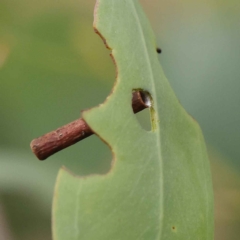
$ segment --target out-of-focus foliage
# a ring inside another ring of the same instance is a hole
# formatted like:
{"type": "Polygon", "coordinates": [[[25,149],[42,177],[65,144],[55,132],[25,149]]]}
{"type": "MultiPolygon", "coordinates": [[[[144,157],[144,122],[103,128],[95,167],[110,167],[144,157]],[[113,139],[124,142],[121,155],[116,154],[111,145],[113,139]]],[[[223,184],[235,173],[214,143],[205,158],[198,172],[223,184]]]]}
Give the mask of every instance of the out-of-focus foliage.
{"type": "MultiPolygon", "coordinates": [[[[103,101],[112,89],[115,70],[107,51],[100,40],[91,29],[93,17],[92,12],[95,0],[66,1],[60,0],[0,0],[0,7],[0,172],[1,177],[0,192],[0,204],[5,213],[0,221],[6,221],[13,239],[19,240],[36,239],[50,239],[50,210],[53,187],[58,169],[63,165],[78,174],[86,174],[92,172],[105,172],[109,167],[111,156],[109,149],[96,137],[91,137],[43,162],[38,162],[29,150],[29,144],[32,139],[79,117],[80,110],[94,106],[103,101]],[[31,188],[35,185],[36,189],[31,188]]],[[[160,0],[141,0],[151,19],[158,37],[159,46],[164,50],[160,57],[164,71],[185,108],[198,120],[208,143],[227,156],[226,164],[233,163],[236,168],[236,177],[232,178],[233,172],[225,164],[219,172],[219,160],[213,163],[214,185],[218,194],[215,199],[217,208],[216,215],[216,239],[225,239],[238,240],[240,219],[238,211],[240,202],[238,173],[240,153],[239,143],[240,131],[238,124],[240,120],[239,106],[240,102],[239,86],[240,70],[238,66],[240,61],[240,34],[239,27],[240,9],[238,0],[220,1],[160,0]],[[221,181],[224,191],[219,191],[220,185],[215,185],[221,181]],[[226,173],[225,182],[221,177],[226,173]]]]}
{"type": "Polygon", "coordinates": [[[240,168],[240,129],[239,125],[240,119],[240,96],[239,92],[240,86],[240,70],[239,66],[240,58],[240,31],[239,27],[240,19],[240,1],[236,0],[223,1],[205,0],[193,1],[189,0],[179,1],[175,0],[171,1],[166,1],[162,0],[158,2],[157,13],[159,17],[155,28],[159,35],[159,44],[163,49],[163,53],[161,58],[161,62],[168,78],[183,105],[199,122],[203,130],[206,139],[223,154],[229,156],[231,161],[236,167],[240,168]]]}
{"type": "Polygon", "coordinates": [[[240,179],[239,172],[235,170],[227,165],[227,159],[223,159],[220,155],[213,150],[211,150],[210,157],[212,168],[212,175],[214,188],[215,206],[215,239],[218,240],[232,239],[237,240],[240,235],[240,228],[239,230],[240,222],[240,179]]]}

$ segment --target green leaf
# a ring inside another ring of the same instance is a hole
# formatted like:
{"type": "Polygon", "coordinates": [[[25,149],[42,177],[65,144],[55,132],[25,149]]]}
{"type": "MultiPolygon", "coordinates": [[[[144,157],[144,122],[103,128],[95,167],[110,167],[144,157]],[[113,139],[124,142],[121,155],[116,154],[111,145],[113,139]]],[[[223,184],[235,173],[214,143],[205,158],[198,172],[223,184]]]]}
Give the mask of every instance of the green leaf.
{"type": "Polygon", "coordinates": [[[210,170],[204,140],[199,126],[186,112],[181,106],[173,92],[163,72],[158,60],[154,35],[148,22],[137,0],[98,0],[95,10],[94,26],[112,53],[117,69],[117,80],[112,93],[102,105],[84,112],[83,117],[98,136],[109,145],[113,153],[113,159],[111,171],[105,175],[96,175],[83,178],[74,176],[64,169],[60,170],[57,181],[54,200],[53,213],[53,235],[55,240],[72,240],[76,239],[93,240],[127,240],[144,239],[149,240],[158,239],[171,240],[175,239],[182,240],[190,239],[207,240],[213,239],[213,197],[210,170]],[[150,93],[152,105],[150,110],[152,126],[152,131],[146,131],[141,127],[132,111],[131,104],[132,93],[133,89],[142,89],[150,93]]]}

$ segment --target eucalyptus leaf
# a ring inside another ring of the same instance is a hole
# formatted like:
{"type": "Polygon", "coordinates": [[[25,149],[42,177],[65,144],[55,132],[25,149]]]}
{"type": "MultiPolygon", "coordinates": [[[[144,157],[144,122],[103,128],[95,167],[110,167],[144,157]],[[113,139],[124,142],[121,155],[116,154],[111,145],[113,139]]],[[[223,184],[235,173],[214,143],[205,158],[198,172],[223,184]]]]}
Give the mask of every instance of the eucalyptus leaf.
{"type": "Polygon", "coordinates": [[[60,170],[56,184],[53,209],[53,240],[133,240],[138,239],[151,240],[155,239],[162,240],[213,240],[213,196],[210,169],[204,141],[200,128],[196,121],[183,109],[172,90],[163,72],[158,60],[154,35],[147,19],[137,0],[100,0],[96,3],[94,18],[94,27],[110,50],[117,68],[117,80],[112,92],[105,102],[97,107],[83,112],[83,117],[95,133],[111,148],[113,155],[112,168],[107,174],[84,177],[75,176],[64,168],[60,170]],[[149,93],[151,102],[150,112],[152,131],[147,131],[142,128],[132,110],[131,105],[132,92],[136,89],[141,89],[149,93]]]}

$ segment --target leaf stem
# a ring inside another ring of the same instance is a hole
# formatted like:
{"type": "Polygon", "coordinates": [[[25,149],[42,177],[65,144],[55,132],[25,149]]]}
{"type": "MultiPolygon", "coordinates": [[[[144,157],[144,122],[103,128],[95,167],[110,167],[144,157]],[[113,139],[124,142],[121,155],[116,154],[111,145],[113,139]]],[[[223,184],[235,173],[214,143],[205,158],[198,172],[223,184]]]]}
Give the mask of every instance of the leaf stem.
{"type": "MultiPolygon", "coordinates": [[[[33,140],[30,144],[31,150],[36,156],[39,160],[44,160],[55,153],[60,151],[90,136],[94,133],[90,128],[86,122],[81,118],[80,118],[59,128],[40,137],[33,140]]],[[[133,112],[136,113],[141,111],[150,106],[146,101],[147,98],[145,97],[146,93],[143,91],[134,91],[132,97],[132,104],[133,112]]]]}

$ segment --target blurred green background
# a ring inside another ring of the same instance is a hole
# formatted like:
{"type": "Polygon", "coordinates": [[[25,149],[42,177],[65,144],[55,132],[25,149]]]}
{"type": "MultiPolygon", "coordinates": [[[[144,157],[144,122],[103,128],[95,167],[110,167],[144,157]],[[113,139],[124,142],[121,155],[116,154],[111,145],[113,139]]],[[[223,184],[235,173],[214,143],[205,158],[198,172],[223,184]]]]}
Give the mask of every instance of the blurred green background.
{"type": "MultiPolygon", "coordinates": [[[[103,173],[110,168],[111,150],[95,136],[89,138],[57,154],[42,163],[30,152],[29,144],[32,139],[80,117],[80,110],[92,107],[103,102],[112,89],[116,73],[111,59],[101,40],[92,29],[94,0],[41,0],[0,0],[0,239],[6,240],[51,239],[51,203],[55,179],[59,168],[64,165],[76,174],[103,173]]],[[[155,30],[158,45],[163,51],[159,58],[165,72],[180,101],[190,114],[196,118],[202,127],[208,147],[212,169],[215,200],[215,240],[238,240],[240,235],[240,109],[240,4],[239,0],[181,0],[140,0],[155,30]]],[[[146,111],[138,116],[143,125],[147,125],[148,115],[146,111]]]]}

